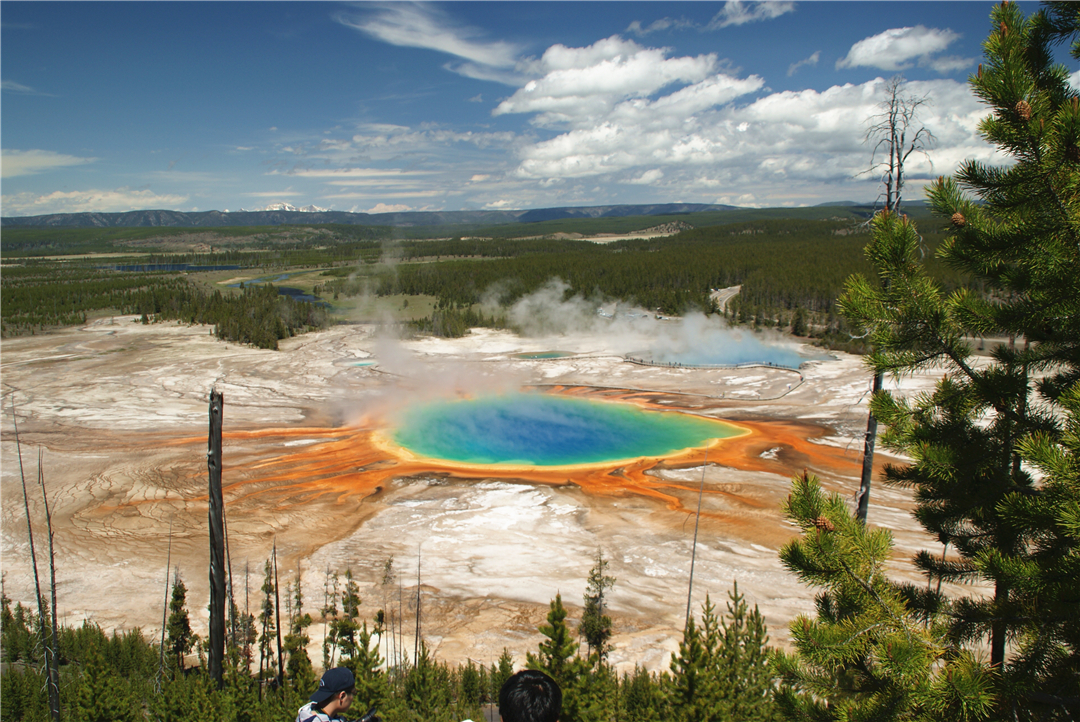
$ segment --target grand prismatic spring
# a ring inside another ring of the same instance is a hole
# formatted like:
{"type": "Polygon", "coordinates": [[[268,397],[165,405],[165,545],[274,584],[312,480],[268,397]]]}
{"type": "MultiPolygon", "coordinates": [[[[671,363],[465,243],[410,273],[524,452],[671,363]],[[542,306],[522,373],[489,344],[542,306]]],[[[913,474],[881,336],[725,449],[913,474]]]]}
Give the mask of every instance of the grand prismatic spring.
{"type": "Polygon", "coordinates": [[[646,457],[659,457],[749,432],[729,424],[675,412],[647,411],[626,403],[608,403],[554,395],[515,393],[461,400],[412,405],[402,416],[393,434],[394,442],[420,456],[470,464],[501,464],[545,467],[587,465],[646,457]]]}
{"type": "MultiPolygon", "coordinates": [[[[396,479],[426,475],[460,479],[501,479],[561,486],[571,483],[587,493],[606,496],[642,496],[663,502],[671,510],[685,509],[679,494],[693,485],[667,479],[656,471],[700,465],[704,461],[749,471],[764,471],[787,475],[804,465],[827,473],[854,467],[852,458],[842,450],[815,443],[827,431],[814,425],[791,421],[739,419],[729,423],[714,417],[722,409],[709,403],[693,408],[692,399],[664,393],[556,386],[547,393],[513,393],[466,399],[414,401],[398,413],[367,418],[355,425],[330,428],[273,428],[225,433],[226,445],[258,444],[260,457],[240,460],[245,480],[225,489],[237,504],[283,498],[358,500],[379,493],[396,479]],[[266,448],[297,447],[267,457],[266,448]]],[[[203,438],[176,439],[177,444],[200,444],[203,438]]]]}

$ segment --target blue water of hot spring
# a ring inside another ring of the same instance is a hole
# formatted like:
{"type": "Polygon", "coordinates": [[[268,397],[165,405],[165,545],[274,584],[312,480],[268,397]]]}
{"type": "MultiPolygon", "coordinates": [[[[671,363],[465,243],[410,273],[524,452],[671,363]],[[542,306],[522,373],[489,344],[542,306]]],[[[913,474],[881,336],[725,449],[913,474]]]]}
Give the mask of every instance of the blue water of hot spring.
{"type": "Polygon", "coordinates": [[[742,430],[723,422],[675,412],[647,411],[632,405],[541,394],[515,393],[471,399],[417,404],[406,409],[392,435],[395,443],[421,456],[472,464],[507,464],[539,466],[557,466],[597,463],[644,457],[664,456],[680,450],[702,446],[713,440],[739,435],[742,430]]]}

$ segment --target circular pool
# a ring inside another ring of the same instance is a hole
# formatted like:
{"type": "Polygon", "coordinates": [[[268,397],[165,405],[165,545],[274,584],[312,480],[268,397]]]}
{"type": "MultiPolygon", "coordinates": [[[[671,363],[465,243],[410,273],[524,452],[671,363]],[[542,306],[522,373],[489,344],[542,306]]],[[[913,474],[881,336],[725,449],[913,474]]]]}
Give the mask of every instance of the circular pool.
{"type": "Polygon", "coordinates": [[[417,404],[405,410],[391,435],[395,443],[419,456],[469,464],[503,464],[537,466],[557,466],[601,463],[633,458],[666,456],[685,449],[701,447],[715,440],[741,435],[743,429],[724,422],[671,411],[646,411],[634,405],[541,394],[516,393],[470,399],[417,404]]]}

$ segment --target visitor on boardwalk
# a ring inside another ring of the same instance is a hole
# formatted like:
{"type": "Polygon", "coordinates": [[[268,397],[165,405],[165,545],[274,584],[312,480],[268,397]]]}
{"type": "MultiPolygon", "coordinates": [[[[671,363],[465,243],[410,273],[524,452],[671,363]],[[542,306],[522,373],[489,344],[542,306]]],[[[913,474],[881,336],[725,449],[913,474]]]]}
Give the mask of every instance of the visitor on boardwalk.
{"type": "Polygon", "coordinates": [[[310,697],[310,702],[299,709],[295,722],[331,722],[344,719],[339,715],[348,710],[353,702],[355,691],[355,678],[352,671],[343,667],[327,670],[321,677],[318,689],[310,697]]]}
{"type": "Polygon", "coordinates": [[[503,685],[499,694],[499,712],[503,722],[557,722],[561,713],[562,693],[558,685],[550,676],[539,670],[523,670],[510,677],[503,685]]]}

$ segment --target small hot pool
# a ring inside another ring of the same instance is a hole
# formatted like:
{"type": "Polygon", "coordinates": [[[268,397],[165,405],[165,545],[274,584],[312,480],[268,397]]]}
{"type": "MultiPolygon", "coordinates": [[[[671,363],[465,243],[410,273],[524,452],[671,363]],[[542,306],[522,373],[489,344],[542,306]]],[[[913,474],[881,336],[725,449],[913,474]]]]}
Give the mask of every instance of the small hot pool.
{"type": "Polygon", "coordinates": [[[540,466],[557,466],[599,463],[644,457],[666,456],[685,449],[700,447],[713,440],[741,435],[742,429],[720,421],[674,412],[645,411],[633,405],[540,394],[515,393],[474,399],[419,404],[406,409],[392,435],[395,443],[421,456],[471,464],[506,464],[540,466]]]}
{"type": "Polygon", "coordinates": [[[526,360],[540,360],[566,358],[575,355],[569,352],[557,351],[546,351],[542,352],[527,352],[514,354],[514,358],[526,360]]]}

